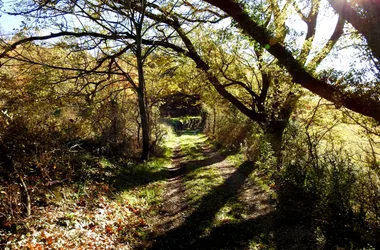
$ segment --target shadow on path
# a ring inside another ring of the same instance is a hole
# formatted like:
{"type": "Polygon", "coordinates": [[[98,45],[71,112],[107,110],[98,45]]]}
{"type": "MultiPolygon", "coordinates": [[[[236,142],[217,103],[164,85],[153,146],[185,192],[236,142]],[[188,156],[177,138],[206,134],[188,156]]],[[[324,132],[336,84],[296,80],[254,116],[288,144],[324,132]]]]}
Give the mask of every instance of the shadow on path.
{"type": "Polygon", "coordinates": [[[176,177],[181,176],[197,169],[205,167],[225,160],[227,156],[233,154],[233,152],[229,152],[219,153],[211,146],[204,142],[196,143],[196,147],[201,154],[207,158],[203,160],[184,161],[179,146],[173,150],[173,158],[172,156],[173,167],[158,171],[152,171],[151,169],[142,167],[131,167],[127,165],[124,167],[122,167],[120,172],[114,174],[114,178],[109,181],[116,187],[120,190],[124,190],[134,188],[140,186],[146,185],[153,182],[170,179],[176,177]],[[127,183],[124,181],[127,177],[129,180],[127,183]]]}
{"type": "MultiPolygon", "coordinates": [[[[311,224],[301,219],[301,213],[296,213],[290,216],[287,210],[297,211],[297,208],[293,206],[289,208],[289,204],[279,205],[277,211],[274,207],[273,200],[258,197],[264,193],[257,185],[248,179],[251,173],[256,169],[252,162],[245,162],[236,169],[232,166],[222,165],[217,167],[223,172],[225,167],[226,172],[233,170],[232,173],[226,175],[224,182],[215,188],[209,193],[203,196],[197,207],[191,214],[186,217],[181,218],[181,223],[177,222],[176,227],[166,227],[170,230],[164,230],[165,233],[156,238],[150,249],[251,249],[258,246],[254,244],[263,244],[264,248],[258,249],[316,249],[316,242],[311,224]],[[225,223],[212,227],[216,214],[229,202],[236,199],[247,191],[253,192],[252,197],[246,201],[238,201],[242,204],[249,210],[250,215],[248,218],[225,223]],[[264,208],[259,205],[266,201],[272,209],[264,208]],[[254,245],[250,246],[251,241],[254,245]]],[[[185,205],[177,214],[182,214],[189,208],[185,205]]],[[[221,162],[225,157],[219,158],[215,155],[216,162],[221,162]]],[[[207,161],[197,161],[200,163],[207,161]]]]}
{"type": "Polygon", "coordinates": [[[187,215],[189,214],[189,205],[185,193],[184,176],[189,173],[197,169],[209,166],[213,164],[223,162],[228,155],[228,153],[220,154],[213,146],[206,142],[200,142],[194,144],[194,150],[185,154],[184,156],[179,144],[173,151],[172,164],[168,169],[169,173],[169,177],[164,196],[164,200],[159,213],[158,218],[154,219],[157,221],[154,229],[156,236],[178,227],[184,223],[187,215]],[[206,158],[202,160],[185,161],[185,158],[190,158],[195,155],[201,155],[206,158]]]}
{"type": "MultiPolygon", "coordinates": [[[[237,196],[246,179],[254,169],[252,162],[245,162],[220,185],[215,188],[208,194],[203,197],[199,205],[193,213],[186,218],[182,225],[169,231],[165,234],[157,238],[151,249],[204,249],[207,245],[207,249],[214,248],[206,243],[208,242],[214,242],[214,240],[206,240],[207,237],[201,238],[204,233],[204,228],[211,224],[217,212],[233,197],[237,196]]],[[[243,241],[241,238],[236,241],[222,242],[224,247],[228,246],[228,248],[233,247],[234,244],[239,244],[243,241]]],[[[247,238],[252,236],[245,235],[241,235],[242,237],[247,238]]],[[[216,232],[208,236],[213,237],[213,234],[221,234],[216,232]]],[[[220,249],[220,246],[216,248],[220,249]]]]}
{"type": "Polygon", "coordinates": [[[229,153],[221,154],[212,146],[204,142],[195,144],[195,154],[203,153],[205,160],[184,161],[186,155],[181,155],[180,147],[175,149],[173,157],[173,166],[170,170],[170,177],[161,215],[156,226],[155,235],[151,242],[144,245],[142,249],[163,249],[167,250],[174,249],[232,249],[315,249],[314,231],[310,223],[300,219],[300,212],[289,215],[288,211],[296,211],[297,207],[280,199],[280,204],[275,205],[273,199],[254,182],[248,178],[257,167],[251,162],[245,162],[236,168],[225,160],[229,153]],[[185,193],[184,176],[199,168],[205,168],[214,164],[213,168],[217,170],[224,180],[221,184],[213,188],[210,192],[203,196],[194,209],[189,205],[185,193]],[[238,207],[230,207],[237,216],[236,219],[229,219],[223,222],[219,220],[215,226],[215,219],[218,213],[223,208],[232,204],[238,204],[238,207]],[[244,213],[244,218],[238,216],[244,213]]]}

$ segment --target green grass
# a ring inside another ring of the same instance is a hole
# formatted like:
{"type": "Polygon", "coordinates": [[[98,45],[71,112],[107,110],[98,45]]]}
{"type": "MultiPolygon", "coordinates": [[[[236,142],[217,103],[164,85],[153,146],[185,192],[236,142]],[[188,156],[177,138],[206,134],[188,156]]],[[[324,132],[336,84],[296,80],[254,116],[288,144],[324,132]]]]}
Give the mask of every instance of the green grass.
{"type": "Polygon", "coordinates": [[[215,227],[216,226],[221,225],[227,222],[230,223],[235,223],[240,221],[246,217],[246,212],[247,212],[243,204],[236,198],[232,198],[226,203],[216,215],[214,222],[215,227]]]}
{"type": "Polygon", "coordinates": [[[164,152],[161,157],[152,158],[151,160],[145,163],[136,164],[132,162],[126,165],[119,174],[118,185],[117,186],[120,191],[118,198],[122,201],[127,201],[132,205],[137,205],[146,208],[158,205],[162,202],[163,192],[166,181],[169,175],[167,168],[171,163],[172,151],[178,142],[178,138],[174,134],[171,129],[167,125],[168,132],[164,143],[161,148],[164,148],[164,152]]]}
{"type": "Polygon", "coordinates": [[[246,158],[243,153],[235,153],[237,154],[232,154],[227,156],[226,160],[227,160],[232,163],[236,167],[241,165],[246,159],[246,158]]]}
{"type": "Polygon", "coordinates": [[[190,204],[196,207],[199,202],[203,196],[209,193],[216,187],[222,183],[224,179],[220,176],[220,172],[210,166],[204,168],[200,168],[186,175],[185,180],[186,192],[186,196],[190,204]]]}
{"type": "MultiPolygon", "coordinates": [[[[195,206],[201,200],[203,196],[207,194],[215,187],[222,183],[223,179],[220,175],[218,171],[214,168],[210,166],[204,167],[200,166],[201,167],[187,174],[184,179],[185,183],[186,191],[186,196],[190,204],[195,206]]],[[[184,134],[179,136],[179,140],[181,148],[181,155],[184,155],[183,160],[184,162],[188,162],[200,160],[205,160],[207,156],[205,156],[203,152],[202,147],[206,147],[210,146],[207,136],[203,134],[184,134]]],[[[194,166],[196,168],[199,166],[194,166]]]]}
{"type": "Polygon", "coordinates": [[[206,145],[207,138],[205,135],[201,134],[193,134],[195,135],[184,134],[179,137],[179,142],[181,150],[181,155],[183,155],[184,156],[183,161],[190,161],[201,160],[205,159],[205,157],[202,152],[202,146],[206,145]]]}
{"type": "Polygon", "coordinates": [[[164,138],[164,142],[159,146],[164,149],[164,153],[163,156],[167,158],[170,158],[172,154],[172,150],[178,143],[179,138],[176,135],[172,127],[168,125],[164,124],[162,124],[160,125],[161,129],[162,129],[166,131],[166,134],[164,138]]]}
{"type": "MultiPolygon", "coordinates": [[[[371,152],[370,145],[368,139],[364,135],[364,130],[361,126],[354,124],[350,124],[340,123],[327,132],[321,141],[318,148],[319,153],[322,154],[329,150],[332,146],[336,149],[342,147],[347,154],[349,154],[351,158],[360,163],[366,156],[366,152],[371,152]]],[[[311,131],[311,135],[316,134],[320,135],[324,133],[327,129],[319,126],[312,126],[310,130],[311,131]]],[[[380,140],[378,137],[374,137],[374,150],[379,156],[380,152],[380,140]]]]}
{"type": "Polygon", "coordinates": [[[173,121],[179,121],[183,123],[186,122],[193,120],[200,120],[203,118],[200,116],[184,116],[180,117],[173,117],[168,119],[168,120],[173,121]]]}

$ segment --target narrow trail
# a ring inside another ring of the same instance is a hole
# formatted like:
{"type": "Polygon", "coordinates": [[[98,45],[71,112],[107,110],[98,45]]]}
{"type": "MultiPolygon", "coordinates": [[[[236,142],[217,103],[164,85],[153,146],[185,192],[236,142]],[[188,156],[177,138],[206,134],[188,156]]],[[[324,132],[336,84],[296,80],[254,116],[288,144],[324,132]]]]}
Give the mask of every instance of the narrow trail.
{"type": "Polygon", "coordinates": [[[180,145],[177,145],[173,151],[172,163],[169,167],[170,178],[165,188],[164,201],[159,212],[159,216],[157,220],[158,223],[155,228],[155,232],[161,234],[174,228],[179,226],[184,220],[184,212],[187,207],[186,199],[184,195],[185,189],[183,181],[183,174],[185,169],[181,164],[182,157],[180,145]]]}
{"type": "Polygon", "coordinates": [[[235,163],[228,159],[228,155],[220,153],[211,144],[203,134],[186,134],[178,137],[178,142],[173,152],[172,163],[169,168],[170,176],[165,189],[164,200],[159,213],[155,219],[154,233],[152,241],[149,245],[149,249],[285,249],[310,249],[301,233],[289,234],[300,229],[297,225],[278,226],[278,217],[275,200],[256,183],[251,177],[256,169],[252,162],[235,163]]]}

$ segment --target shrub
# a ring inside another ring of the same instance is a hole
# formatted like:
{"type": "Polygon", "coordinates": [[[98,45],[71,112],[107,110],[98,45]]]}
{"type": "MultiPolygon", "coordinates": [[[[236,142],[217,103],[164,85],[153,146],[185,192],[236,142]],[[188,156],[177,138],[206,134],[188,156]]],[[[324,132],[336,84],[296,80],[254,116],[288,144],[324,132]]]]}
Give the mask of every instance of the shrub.
{"type": "MultiPolygon", "coordinates": [[[[324,247],[331,248],[335,246],[348,247],[353,244],[362,247],[367,243],[375,245],[379,243],[379,212],[380,198],[379,194],[380,188],[379,176],[364,163],[352,160],[350,154],[343,149],[343,145],[337,147],[334,141],[326,144],[323,151],[318,145],[312,144],[306,137],[302,137],[306,142],[293,143],[293,149],[288,148],[286,154],[288,158],[291,154],[296,158],[286,160],[287,164],[282,173],[279,185],[279,203],[285,203],[294,198],[300,204],[285,204],[289,207],[295,206],[302,213],[301,217],[310,217],[315,228],[321,231],[326,240],[324,247]]],[[[291,214],[295,212],[293,207],[289,213],[291,214]]]]}

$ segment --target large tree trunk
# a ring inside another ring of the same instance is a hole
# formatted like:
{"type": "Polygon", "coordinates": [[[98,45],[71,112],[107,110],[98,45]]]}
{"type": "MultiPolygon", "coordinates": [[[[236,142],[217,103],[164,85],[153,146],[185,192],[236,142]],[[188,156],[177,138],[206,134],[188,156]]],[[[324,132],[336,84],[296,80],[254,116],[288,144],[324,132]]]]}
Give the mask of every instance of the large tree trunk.
{"type": "Polygon", "coordinates": [[[149,159],[150,137],[150,131],[149,124],[146,107],[144,99],[144,94],[138,94],[138,99],[140,115],[142,131],[142,150],[141,159],[143,160],[147,160],[149,159]]]}
{"type": "Polygon", "coordinates": [[[379,1],[358,1],[336,0],[328,0],[328,1],[334,9],[342,18],[346,20],[365,37],[369,48],[370,48],[375,58],[377,58],[380,62],[380,47],[379,43],[380,35],[380,19],[379,14],[380,10],[379,1]],[[360,13],[361,12],[365,13],[365,16],[360,13]]]}
{"type": "MultiPolygon", "coordinates": [[[[147,54],[144,55],[142,44],[142,38],[143,34],[142,30],[144,21],[144,16],[145,14],[143,10],[140,16],[134,22],[136,30],[136,49],[135,54],[137,62],[138,78],[138,86],[137,90],[139,111],[140,115],[142,131],[142,147],[141,160],[146,161],[144,160],[149,160],[150,150],[150,137],[149,114],[147,108],[148,107],[145,94],[146,94],[145,82],[144,71],[143,67],[145,58],[147,54]]],[[[145,8],[146,1],[145,0],[141,1],[143,8],[145,8]]]]}
{"type": "Polygon", "coordinates": [[[215,135],[216,131],[216,109],[214,105],[213,110],[213,121],[212,134],[215,135]]]}
{"type": "Polygon", "coordinates": [[[269,139],[271,146],[277,159],[276,166],[277,170],[281,170],[282,160],[282,152],[281,152],[283,144],[283,138],[284,132],[289,122],[291,115],[295,109],[297,105],[298,101],[302,94],[295,94],[290,92],[287,96],[285,101],[281,108],[280,112],[278,116],[280,116],[275,120],[271,120],[267,125],[265,130],[264,130],[266,134],[269,139]]]}
{"type": "Polygon", "coordinates": [[[283,139],[283,135],[286,127],[288,123],[288,120],[274,120],[276,121],[271,121],[267,126],[264,132],[270,143],[271,147],[274,152],[274,156],[276,157],[276,166],[277,170],[281,170],[282,158],[282,154],[281,150],[282,150],[283,139]]]}
{"type": "Polygon", "coordinates": [[[142,149],[141,160],[149,160],[150,148],[150,131],[148,115],[147,106],[145,100],[145,83],[142,59],[141,61],[138,57],[138,72],[139,84],[139,88],[137,92],[138,98],[138,103],[141,122],[142,132],[142,149]]]}

